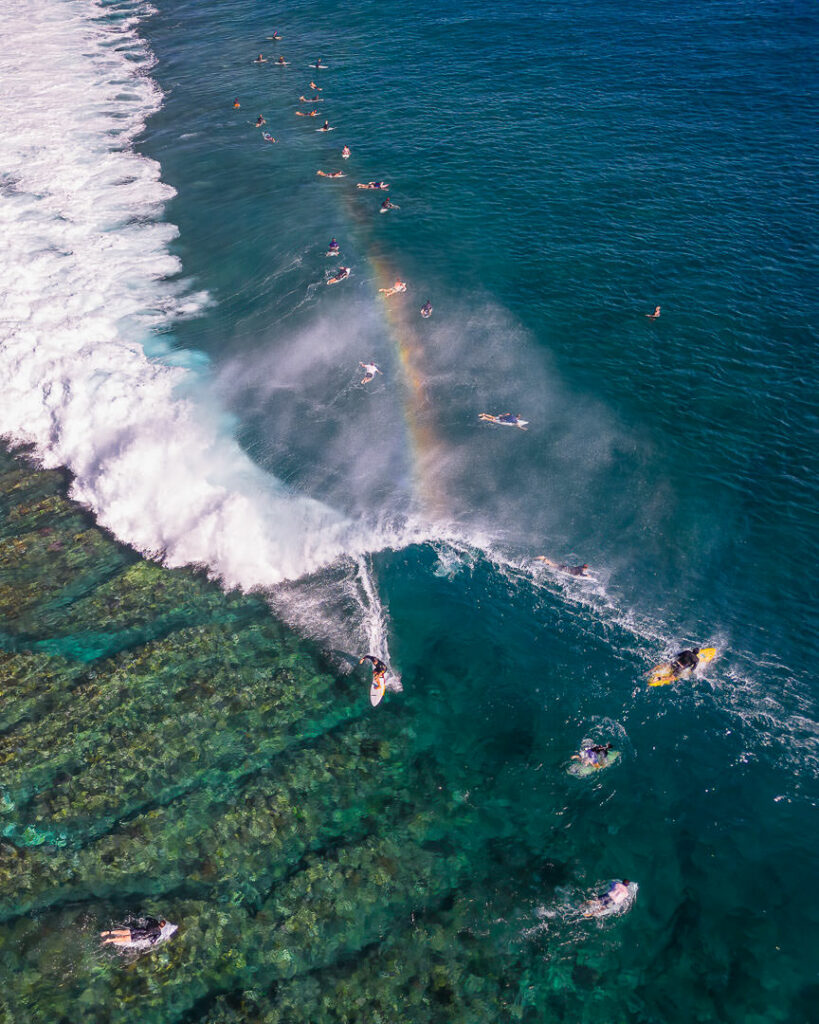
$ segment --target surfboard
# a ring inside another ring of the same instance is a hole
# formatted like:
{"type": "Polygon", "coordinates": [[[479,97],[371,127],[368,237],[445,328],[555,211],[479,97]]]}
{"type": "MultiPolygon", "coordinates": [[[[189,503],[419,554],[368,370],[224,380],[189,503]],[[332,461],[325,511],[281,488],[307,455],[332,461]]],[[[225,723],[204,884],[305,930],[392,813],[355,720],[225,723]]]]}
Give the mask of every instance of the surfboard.
{"type": "Polygon", "coordinates": [[[432,314],[432,310],[426,311],[422,310],[421,309],[420,314],[423,318],[429,318],[432,314]]]}
{"type": "Polygon", "coordinates": [[[325,254],[326,257],[337,257],[341,255],[341,254],[340,250],[335,250],[331,251],[327,251],[325,254]]]}
{"type": "Polygon", "coordinates": [[[278,36],[274,36],[266,37],[267,40],[272,41],[281,41],[283,38],[283,36],[277,35],[278,36]]]}
{"type": "Polygon", "coordinates": [[[317,64],[310,64],[309,67],[319,69],[328,69],[329,66],[325,65],[317,64]]]}
{"type": "Polygon", "coordinates": [[[595,766],[576,761],[571,763],[567,770],[568,773],[576,777],[587,777],[598,773],[606,769],[616,762],[620,756],[620,751],[612,749],[608,753],[605,764],[595,766]]]}
{"type": "Polygon", "coordinates": [[[683,676],[693,673],[702,665],[710,663],[717,654],[717,648],[701,648],[698,654],[698,662],[694,669],[676,672],[670,663],[662,663],[656,666],[650,673],[648,687],[656,687],[669,685],[676,681],[683,676]]]}
{"type": "Polygon", "coordinates": [[[385,679],[381,677],[380,682],[373,678],[370,688],[370,701],[372,706],[375,707],[380,703],[384,695],[386,687],[385,679]]]}
{"type": "Polygon", "coordinates": [[[378,213],[384,214],[389,212],[392,210],[396,210],[401,208],[394,204],[389,207],[380,209],[378,213]]]}
{"type": "Polygon", "coordinates": [[[327,128],[323,127],[318,129],[315,131],[322,132],[328,132],[336,129],[332,126],[327,128]]]}

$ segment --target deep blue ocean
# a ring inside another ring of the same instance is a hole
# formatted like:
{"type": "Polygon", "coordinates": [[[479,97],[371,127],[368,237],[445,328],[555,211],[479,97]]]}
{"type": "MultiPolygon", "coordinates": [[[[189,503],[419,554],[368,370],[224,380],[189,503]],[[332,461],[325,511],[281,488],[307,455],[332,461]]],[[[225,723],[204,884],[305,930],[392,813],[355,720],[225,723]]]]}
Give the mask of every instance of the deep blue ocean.
{"type": "MultiPolygon", "coordinates": [[[[358,708],[376,740],[382,724],[419,767],[415,787],[398,774],[388,807],[430,827],[430,848],[490,956],[460,975],[451,939],[430,937],[474,1007],[462,1017],[443,1001],[402,1007],[406,1021],[492,1020],[766,1024],[815,1020],[817,899],[817,415],[817,12],[814,4],[746,0],[409,3],[201,0],[84,5],[74,0],[13,1],[5,34],[23,56],[45,42],[55,90],[36,108],[38,127],[60,134],[66,154],[10,145],[6,184],[41,169],[40,198],[55,180],[53,206],[11,207],[6,220],[26,241],[8,256],[22,282],[10,315],[20,322],[0,345],[8,385],[0,433],[32,444],[47,465],[71,468],[77,497],[121,540],[170,565],[198,564],[226,586],[263,594],[277,614],[345,674],[368,649],[388,661],[393,673],[382,705],[358,708]],[[647,688],[650,667],[693,646],[718,648],[709,670],[665,688],[647,688]],[[640,887],[628,913],[599,922],[577,915],[584,897],[623,877],[640,887]],[[583,780],[566,771],[586,739],[612,742],[623,754],[616,766],[583,780]],[[530,422],[526,432],[479,422],[478,414],[513,411],[530,422]],[[590,564],[591,579],[569,578],[534,559],[590,564]],[[64,235],[32,246],[32,209],[64,235]],[[78,152],[89,153],[82,177],[61,179],[78,152]],[[375,362],[383,373],[362,386],[359,362],[375,362]],[[93,154],[133,155],[136,171],[93,154]],[[404,295],[380,296],[397,277],[408,283],[404,295]],[[55,251],[78,262],[64,281],[55,251]],[[325,284],[338,265],[351,267],[347,281],[325,284]],[[388,193],[355,188],[374,179],[389,182],[388,193]],[[38,321],[39,295],[47,295],[51,321],[38,321]],[[501,1010],[487,978],[510,997],[501,1010]],[[400,208],[379,215],[385,194],[400,208]],[[334,236],[342,257],[324,255],[334,236]]],[[[154,1015],[111,1005],[110,1020],[221,1021],[206,993],[262,992],[274,1021],[277,991],[270,976],[238,966],[234,977],[176,989],[167,972],[145,983],[175,991],[154,1015]]],[[[373,955],[405,925],[387,912],[327,970],[373,955]]],[[[368,1022],[398,1017],[336,1008],[334,998],[303,1018],[368,1022]]],[[[4,69],[15,107],[36,85],[23,60],[4,69]]],[[[316,1000],[330,977],[312,964],[316,1000]]]]}

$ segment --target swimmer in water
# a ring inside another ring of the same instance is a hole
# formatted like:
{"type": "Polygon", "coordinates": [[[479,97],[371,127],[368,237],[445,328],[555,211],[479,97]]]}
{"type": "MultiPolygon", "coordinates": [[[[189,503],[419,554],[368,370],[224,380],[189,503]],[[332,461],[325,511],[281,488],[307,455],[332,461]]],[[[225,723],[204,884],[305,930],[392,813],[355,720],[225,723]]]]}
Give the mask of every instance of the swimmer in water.
{"type": "Polygon", "coordinates": [[[570,566],[566,564],[555,562],[545,556],[536,556],[535,560],[541,561],[558,571],[563,572],[576,577],[587,577],[590,575],[588,570],[589,568],[588,564],[584,564],[575,566],[570,566]]]}
{"type": "Polygon", "coordinates": [[[398,293],[405,292],[407,287],[405,282],[403,282],[399,279],[396,279],[395,284],[390,288],[380,288],[379,292],[383,294],[387,297],[398,293]]]}
{"type": "Polygon", "coordinates": [[[428,301],[421,307],[420,312],[421,316],[425,318],[429,318],[432,314],[433,308],[430,302],[428,301]]]}
{"type": "Polygon", "coordinates": [[[584,749],[578,754],[572,755],[572,760],[576,760],[580,761],[582,765],[596,768],[600,768],[604,767],[608,758],[608,754],[613,746],[610,742],[604,745],[595,745],[584,749]]]}
{"type": "Polygon", "coordinates": [[[239,109],[240,107],[240,103],[237,97],[234,101],[233,106],[234,109],[239,109]]]}
{"type": "Polygon", "coordinates": [[[343,172],[339,170],[334,172],[326,172],[322,170],[318,170],[316,175],[331,178],[339,178],[345,176],[343,172]]]}
{"type": "Polygon", "coordinates": [[[256,63],[263,63],[267,62],[262,53],[260,53],[257,58],[252,62],[256,63]]]}
{"type": "Polygon", "coordinates": [[[304,103],[308,103],[323,102],[323,99],[321,97],[315,96],[309,99],[303,96],[299,96],[299,101],[304,103]]]}
{"type": "Polygon", "coordinates": [[[373,683],[379,685],[384,682],[387,671],[387,667],[385,663],[375,656],[369,654],[360,658],[359,664],[363,664],[366,660],[372,664],[373,676],[373,683]]]}
{"type": "Polygon", "coordinates": [[[148,948],[171,937],[177,931],[178,927],[165,921],[148,917],[140,919],[138,926],[107,931],[101,933],[102,944],[141,948],[148,948]]]}
{"type": "Polygon", "coordinates": [[[583,904],[582,908],[583,916],[588,917],[598,916],[601,912],[615,910],[624,906],[631,896],[629,888],[630,883],[627,878],[620,881],[613,881],[606,892],[583,904]]]}
{"type": "Polygon", "coordinates": [[[342,150],[342,158],[346,159],[350,157],[351,153],[349,146],[345,145],[342,150]]]}
{"type": "Polygon", "coordinates": [[[266,122],[265,118],[261,115],[260,114],[255,124],[255,127],[260,127],[266,124],[266,122]]]}
{"type": "Polygon", "coordinates": [[[682,651],[676,654],[671,660],[670,665],[673,671],[678,674],[689,671],[693,671],[697,666],[699,662],[699,654],[700,648],[695,648],[682,651]]]}
{"type": "Polygon", "coordinates": [[[654,312],[649,314],[645,314],[646,317],[650,319],[655,320],[659,318],[661,312],[661,308],[658,304],[655,308],[654,312]]]}
{"type": "Polygon", "coordinates": [[[360,362],[359,365],[365,371],[365,375],[361,381],[362,386],[370,382],[374,379],[375,375],[382,372],[374,363],[366,363],[360,362]]]}

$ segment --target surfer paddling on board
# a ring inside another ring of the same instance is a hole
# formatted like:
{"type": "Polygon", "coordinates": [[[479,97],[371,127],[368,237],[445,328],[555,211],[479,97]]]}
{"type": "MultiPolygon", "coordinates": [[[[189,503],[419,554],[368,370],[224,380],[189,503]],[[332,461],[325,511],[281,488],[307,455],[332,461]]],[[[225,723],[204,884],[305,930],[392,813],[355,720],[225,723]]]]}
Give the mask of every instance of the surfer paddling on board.
{"type": "Polygon", "coordinates": [[[389,196],[387,196],[381,205],[380,209],[380,213],[385,213],[391,210],[399,209],[400,207],[395,204],[391,203],[389,196]]]}
{"type": "Polygon", "coordinates": [[[582,905],[581,909],[584,917],[591,917],[612,912],[625,907],[632,895],[628,878],[621,881],[613,881],[606,892],[582,905]]]}
{"type": "Polygon", "coordinates": [[[333,277],[329,278],[326,282],[328,285],[338,283],[349,277],[351,268],[347,267],[339,267],[333,277]]]}
{"type": "Polygon", "coordinates": [[[374,379],[375,375],[382,372],[376,365],[377,364],[359,362],[360,367],[365,371],[365,375],[361,381],[361,385],[366,385],[374,379]]]}
{"type": "Polygon", "coordinates": [[[269,133],[265,131],[262,135],[263,140],[269,143],[275,143],[278,141],[269,133]]]}
{"type": "Polygon", "coordinates": [[[712,661],[717,654],[717,650],[712,647],[687,649],[679,652],[668,662],[657,665],[650,673],[649,686],[653,687],[669,685],[682,677],[689,677],[700,665],[706,665],[712,661]]]}
{"type": "Polygon", "coordinates": [[[309,88],[315,91],[323,91],[322,88],[317,86],[317,84],[312,81],[309,84],[309,88]]]}
{"type": "Polygon", "coordinates": [[[389,288],[380,288],[379,292],[383,294],[387,297],[406,291],[407,287],[406,283],[401,281],[400,279],[396,279],[395,284],[389,288]]]}
{"type": "Polygon", "coordinates": [[[149,948],[162,941],[166,941],[177,931],[178,927],[164,920],[149,917],[141,918],[135,927],[116,929],[104,932],[100,935],[103,945],[113,945],[129,948],[149,948]]]}
{"type": "Polygon", "coordinates": [[[506,426],[514,426],[526,431],[528,422],[524,420],[518,415],[507,412],[499,415],[484,413],[479,414],[479,419],[483,421],[506,426]]]}
{"type": "Polygon", "coordinates": [[[342,158],[346,159],[351,156],[351,151],[349,146],[345,145],[342,149],[342,158]]]}
{"type": "Polygon", "coordinates": [[[535,560],[544,562],[544,563],[557,571],[578,577],[586,577],[590,576],[588,564],[584,563],[583,565],[572,566],[562,563],[555,562],[545,556],[536,556],[535,560]]]}
{"type": "Polygon", "coordinates": [[[583,765],[596,768],[601,768],[605,766],[609,752],[613,746],[610,742],[604,745],[596,745],[582,749],[579,754],[572,755],[572,760],[577,760],[583,765]]]}
{"type": "Polygon", "coordinates": [[[308,99],[302,95],[299,97],[299,101],[304,103],[308,103],[323,102],[323,98],[316,96],[308,99]]]}
{"type": "Polygon", "coordinates": [[[309,117],[313,117],[318,116],[318,110],[314,110],[307,112],[296,110],[296,116],[309,117]]]}
{"type": "Polygon", "coordinates": [[[317,170],[316,175],[329,178],[339,178],[345,176],[342,171],[326,172],[322,170],[317,170]]]}
{"type": "Polygon", "coordinates": [[[261,115],[260,114],[255,124],[255,127],[260,127],[266,124],[266,122],[265,118],[261,115]]]}
{"type": "Polygon", "coordinates": [[[659,318],[661,313],[661,308],[658,304],[655,308],[654,312],[649,314],[645,314],[646,317],[652,320],[655,320],[659,318]]]}
{"type": "Polygon", "coordinates": [[[326,253],[327,256],[338,255],[340,254],[340,247],[337,241],[334,236],[331,240],[328,246],[328,249],[326,253]]]}
{"type": "Polygon", "coordinates": [[[432,304],[428,301],[420,308],[420,313],[423,318],[428,318],[431,316],[433,309],[432,304]]]}
{"type": "Polygon", "coordinates": [[[365,183],[358,183],[356,188],[367,190],[387,190],[389,187],[388,183],[381,181],[372,181],[365,183]]]}

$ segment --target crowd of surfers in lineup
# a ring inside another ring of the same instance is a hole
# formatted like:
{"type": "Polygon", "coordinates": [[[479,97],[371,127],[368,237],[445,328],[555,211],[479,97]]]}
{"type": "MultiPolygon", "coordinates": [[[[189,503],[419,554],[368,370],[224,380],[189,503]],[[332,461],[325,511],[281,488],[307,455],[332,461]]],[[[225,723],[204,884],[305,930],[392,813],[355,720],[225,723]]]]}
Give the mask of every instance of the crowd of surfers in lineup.
{"type": "MultiPolygon", "coordinates": [[[[177,931],[178,926],[154,917],[138,917],[129,925],[101,933],[101,943],[131,950],[146,950],[168,939],[177,931]]],[[[626,910],[632,904],[637,886],[627,879],[612,881],[606,890],[581,904],[578,912],[585,917],[604,917],[626,910]]],[[[655,668],[650,685],[663,685],[690,674],[704,661],[699,647],[678,652],[669,662],[655,668]]],[[[609,766],[620,753],[609,743],[587,745],[572,757],[574,773],[592,774],[609,766]]],[[[372,670],[371,703],[377,706],[385,692],[388,666],[374,654],[365,654],[358,664],[369,663],[372,670]]],[[[320,116],[317,104],[324,103],[323,90],[311,77],[307,90],[311,95],[300,94],[298,101],[312,109],[296,109],[296,116],[311,119],[320,116]]],[[[569,577],[593,578],[588,564],[573,565],[555,561],[541,554],[535,558],[556,573],[569,577]]],[[[516,414],[507,413],[479,413],[479,420],[501,426],[513,426],[525,431],[528,422],[516,414]]],[[[369,385],[382,370],[374,363],[361,361],[359,365],[364,372],[360,385],[369,385]]],[[[407,283],[397,278],[392,286],[378,289],[386,299],[407,292],[407,283]]],[[[388,192],[390,185],[379,179],[356,183],[358,190],[388,192]]],[[[340,265],[325,281],[328,286],[349,279],[351,266],[340,265]]],[[[260,52],[252,63],[286,67],[290,64],[280,54],[272,63],[260,52]]],[[[382,215],[400,209],[387,194],[378,208],[382,215]]],[[[341,258],[341,248],[334,236],[327,246],[326,257],[341,258]]],[[[315,173],[322,178],[337,179],[346,177],[344,170],[319,170],[315,173]]],[[[419,310],[421,318],[428,319],[434,310],[428,299],[419,310]]],[[[315,71],[328,70],[329,66],[320,58],[308,66],[315,71]]],[[[658,304],[652,312],[644,315],[653,322],[660,318],[661,308],[658,304]]],[[[326,117],[318,132],[326,133],[335,130],[326,117]]],[[[353,154],[346,143],[340,150],[341,158],[347,160],[353,154]]],[[[267,143],[279,142],[270,132],[264,131],[261,138],[267,143]]],[[[254,124],[255,129],[266,127],[266,118],[260,114],[254,124]]],[[[269,41],[278,42],[283,38],[275,29],[269,41]]],[[[233,101],[233,109],[241,109],[239,97],[233,101]]]]}

